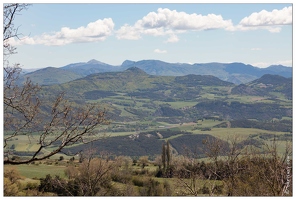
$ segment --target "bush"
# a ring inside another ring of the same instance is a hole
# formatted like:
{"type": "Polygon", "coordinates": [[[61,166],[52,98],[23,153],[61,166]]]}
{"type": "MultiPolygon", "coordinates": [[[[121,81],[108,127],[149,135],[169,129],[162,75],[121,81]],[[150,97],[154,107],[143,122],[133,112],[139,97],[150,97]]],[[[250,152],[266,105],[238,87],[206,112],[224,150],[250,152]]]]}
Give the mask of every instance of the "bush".
{"type": "Polygon", "coordinates": [[[209,194],[210,192],[210,191],[208,187],[204,185],[200,190],[200,193],[205,194],[209,194]]]}
{"type": "Polygon", "coordinates": [[[112,181],[126,184],[127,183],[131,181],[132,180],[132,176],[130,174],[119,171],[118,173],[112,173],[111,176],[112,181]]]}
{"type": "Polygon", "coordinates": [[[142,178],[140,177],[133,177],[132,181],[135,186],[142,187],[144,186],[144,182],[142,178]]]}
{"type": "Polygon", "coordinates": [[[162,196],[163,194],[163,187],[161,183],[157,181],[152,178],[147,179],[149,180],[144,181],[144,188],[142,190],[144,191],[140,191],[140,194],[143,196],[162,196]]]}
{"type": "Polygon", "coordinates": [[[223,192],[223,185],[215,185],[214,189],[214,193],[217,194],[222,194],[223,192]]]}
{"type": "Polygon", "coordinates": [[[35,189],[38,189],[39,186],[38,183],[34,182],[29,182],[28,184],[27,182],[26,189],[32,190],[35,189]]]}

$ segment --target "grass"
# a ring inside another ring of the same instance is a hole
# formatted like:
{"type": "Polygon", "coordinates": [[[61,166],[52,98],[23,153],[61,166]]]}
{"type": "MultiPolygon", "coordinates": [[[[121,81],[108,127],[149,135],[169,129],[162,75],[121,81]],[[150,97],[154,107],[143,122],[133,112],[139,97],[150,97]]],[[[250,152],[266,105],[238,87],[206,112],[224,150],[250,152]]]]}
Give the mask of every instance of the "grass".
{"type": "Polygon", "coordinates": [[[222,123],[226,121],[211,120],[199,120],[197,124],[195,124],[199,127],[205,128],[206,127],[212,127],[214,126],[222,123]]]}
{"type": "Polygon", "coordinates": [[[281,121],[282,120],[294,120],[290,117],[282,117],[281,121]]]}
{"type": "Polygon", "coordinates": [[[177,134],[179,135],[170,136],[172,137],[161,139],[163,140],[167,140],[165,141],[170,140],[184,135],[182,134],[177,134]]]}
{"type": "Polygon", "coordinates": [[[266,133],[273,134],[286,134],[286,132],[277,132],[264,130],[260,129],[250,128],[212,128],[211,131],[204,131],[196,130],[192,131],[194,135],[195,134],[209,134],[215,137],[217,137],[223,140],[226,140],[234,136],[238,136],[242,139],[245,139],[249,137],[249,135],[254,134],[266,133]]]}
{"type": "Polygon", "coordinates": [[[112,132],[106,133],[107,135],[111,137],[120,136],[126,136],[131,135],[137,133],[133,131],[134,132],[112,132]]]}
{"type": "Polygon", "coordinates": [[[201,94],[202,98],[213,100],[214,98],[215,100],[216,95],[214,94],[206,93],[202,95],[201,94]]]}
{"type": "Polygon", "coordinates": [[[15,145],[15,150],[18,151],[27,151],[28,144],[25,144],[19,143],[15,145]]]}
{"type": "Polygon", "coordinates": [[[124,117],[123,116],[131,117],[135,117],[137,116],[133,114],[129,112],[128,113],[125,109],[124,110],[125,106],[114,104],[113,104],[115,107],[121,110],[121,112],[120,116],[124,117]]]}
{"type": "Polygon", "coordinates": [[[65,178],[64,170],[67,168],[64,166],[48,165],[42,164],[38,165],[30,164],[24,164],[22,165],[18,165],[14,166],[8,165],[4,165],[4,169],[15,168],[19,171],[20,175],[30,179],[37,178],[45,178],[47,174],[50,174],[52,176],[58,175],[61,177],[65,178]]]}
{"type": "Polygon", "coordinates": [[[230,97],[229,101],[239,101],[241,103],[249,103],[264,102],[272,102],[274,101],[268,100],[267,101],[265,97],[257,96],[246,96],[234,95],[230,95],[229,99],[230,97]]]}
{"type": "Polygon", "coordinates": [[[195,101],[191,102],[183,101],[179,101],[175,102],[166,102],[172,106],[170,107],[176,108],[174,109],[179,109],[185,107],[192,107],[194,106],[199,102],[195,101]]]}

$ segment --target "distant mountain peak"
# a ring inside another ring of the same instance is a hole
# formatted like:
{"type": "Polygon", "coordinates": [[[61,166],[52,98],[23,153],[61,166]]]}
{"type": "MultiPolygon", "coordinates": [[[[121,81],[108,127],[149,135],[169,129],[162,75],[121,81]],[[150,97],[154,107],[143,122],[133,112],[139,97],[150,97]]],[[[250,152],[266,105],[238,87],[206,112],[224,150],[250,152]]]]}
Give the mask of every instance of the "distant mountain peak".
{"type": "Polygon", "coordinates": [[[121,65],[121,67],[124,67],[132,65],[136,62],[135,61],[127,60],[125,60],[121,65]]]}
{"type": "Polygon", "coordinates": [[[281,65],[272,65],[266,68],[267,69],[271,70],[284,71],[292,71],[292,67],[285,66],[281,65]]]}
{"type": "Polygon", "coordinates": [[[251,82],[251,84],[254,83],[258,83],[269,84],[278,85],[286,82],[291,80],[291,79],[283,77],[283,76],[271,74],[264,74],[262,77],[251,82]]]}
{"type": "Polygon", "coordinates": [[[94,59],[91,59],[91,60],[86,63],[89,64],[100,64],[107,65],[107,64],[94,59]]]}
{"type": "Polygon", "coordinates": [[[124,71],[129,71],[134,73],[139,74],[147,75],[147,73],[141,69],[137,67],[131,67],[127,69],[124,71]]]}

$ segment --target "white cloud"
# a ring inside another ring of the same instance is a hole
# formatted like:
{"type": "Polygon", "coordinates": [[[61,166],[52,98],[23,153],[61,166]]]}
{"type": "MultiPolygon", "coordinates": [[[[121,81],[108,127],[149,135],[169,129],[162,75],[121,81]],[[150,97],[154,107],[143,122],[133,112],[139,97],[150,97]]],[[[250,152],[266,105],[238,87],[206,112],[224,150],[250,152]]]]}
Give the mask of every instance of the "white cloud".
{"type": "Polygon", "coordinates": [[[155,49],[154,52],[157,53],[162,53],[160,54],[164,53],[167,53],[167,51],[165,50],[155,49]]]}
{"type": "MultiPolygon", "coordinates": [[[[184,33],[190,31],[199,31],[217,29],[223,29],[229,31],[242,31],[264,29],[274,33],[280,32],[283,25],[292,25],[292,6],[278,10],[276,9],[269,12],[265,10],[253,13],[249,16],[243,18],[237,26],[233,25],[231,20],[226,20],[220,15],[212,14],[204,15],[193,13],[192,15],[185,12],[180,12],[166,8],[160,8],[155,12],[151,12],[149,13],[141,19],[137,20],[134,25],[126,24],[122,26],[115,32],[118,39],[139,40],[143,35],[160,36],[167,36],[166,43],[175,43],[179,41],[178,34],[184,33]]],[[[64,45],[74,43],[80,43],[102,41],[112,34],[114,30],[114,21],[110,18],[106,18],[102,20],[100,19],[87,25],[72,29],[68,27],[64,27],[59,31],[51,33],[45,33],[39,36],[29,37],[25,37],[20,40],[10,39],[9,41],[12,45],[31,44],[29,45],[38,44],[51,46],[54,45],[64,45]]]]}
{"type": "Polygon", "coordinates": [[[281,65],[285,66],[292,67],[292,60],[282,60],[284,61],[270,62],[262,62],[252,63],[251,65],[261,68],[265,68],[270,66],[273,65],[281,65]]]}
{"type": "Polygon", "coordinates": [[[169,43],[175,43],[179,41],[179,37],[178,39],[177,35],[172,35],[164,42],[169,43]]]}
{"type": "Polygon", "coordinates": [[[288,66],[292,67],[292,60],[284,60],[276,62],[277,65],[281,65],[288,66]]]}
{"type": "Polygon", "coordinates": [[[165,9],[159,8],[157,13],[151,12],[136,23],[142,24],[140,25],[148,29],[153,28],[157,28],[162,27],[175,30],[199,30],[216,29],[225,28],[232,25],[231,20],[223,20],[222,15],[209,14],[206,16],[194,14],[188,14],[184,12],[178,12],[175,10],[170,10],[166,8],[165,9]]]}
{"type": "Polygon", "coordinates": [[[231,30],[250,30],[265,29],[271,32],[276,33],[281,31],[281,26],[286,25],[291,25],[292,23],[292,6],[288,7],[286,7],[280,10],[275,9],[270,12],[263,10],[257,13],[257,12],[253,13],[249,16],[242,19],[238,25],[231,30]]]}
{"type": "Polygon", "coordinates": [[[227,30],[233,27],[231,20],[224,20],[221,15],[210,14],[206,15],[199,15],[195,13],[191,14],[188,14],[184,12],[179,12],[165,8],[160,8],[155,12],[151,12],[138,21],[132,26],[126,24],[119,29],[116,33],[118,39],[140,39],[142,35],[149,35],[156,36],[171,35],[167,42],[171,41],[176,42],[178,36],[171,36],[179,33],[183,33],[189,31],[198,31],[214,29],[225,29],[227,30]]]}
{"type": "Polygon", "coordinates": [[[250,65],[261,68],[265,68],[270,66],[270,63],[262,62],[255,62],[257,63],[253,63],[250,65]]]}
{"type": "Polygon", "coordinates": [[[286,7],[281,10],[274,9],[273,11],[269,12],[265,10],[260,11],[262,12],[256,13],[258,12],[253,13],[248,17],[243,18],[239,24],[243,26],[261,26],[280,25],[288,25],[292,24],[292,6],[289,7],[286,7]]]}
{"type": "Polygon", "coordinates": [[[102,20],[99,20],[90,23],[85,27],[82,26],[76,29],[72,29],[68,27],[63,27],[59,32],[55,32],[51,34],[45,33],[40,36],[30,37],[25,37],[18,40],[10,40],[11,45],[32,44],[41,44],[49,46],[57,45],[58,46],[74,43],[80,43],[91,42],[102,41],[112,34],[114,26],[114,24],[111,18],[106,18],[102,20]]]}
{"type": "Polygon", "coordinates": [[[134,27],[132,27],[127,24],[125,24],[125,25],[121,27],[117,32],[116,30],[117,36],[118,39],[137,40],[141,38],[140,33],[141,32],[134,27]]]}

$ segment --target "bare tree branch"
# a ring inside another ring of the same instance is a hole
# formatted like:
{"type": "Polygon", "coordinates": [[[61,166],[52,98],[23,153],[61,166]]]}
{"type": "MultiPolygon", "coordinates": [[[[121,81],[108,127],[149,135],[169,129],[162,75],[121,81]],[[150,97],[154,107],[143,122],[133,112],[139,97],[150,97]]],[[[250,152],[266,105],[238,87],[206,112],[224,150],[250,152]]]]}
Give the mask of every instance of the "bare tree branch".
{"type": "Polygon", "coordinates": [[[71,103],[64,98],[64,93],[59,94],[55,99],[51,96],[51,101],[45,100],[40,93],[43,88],[33,83],[28,79],[22,84],[17,84],[21,70],[19,63],[9,67],[9,63],[8,56],[14,53],[15,48],[8,42],[12,38],[18,38],[19,34],[14,24],[15,17],[23,10],[28,8],[29,4],[22,4],[14,3],[12,4],[4,4],[3,20],[4,66],[4,144],[3,146],[5,155],[4,164],[23,164],[45,159],[62,151],[62,149],[73,144],[82,143],[86,144],[101,138],[95,129],[102,124],[108,124],[106,117],[106,110],[96,105],[86,105],[78,106],[71,103]],[[39,148],[28,158],[23,160],[13,160],[9,154],[8,145],[9,141],[20,136],[28,136],[29,143],[34,145],[39,148]],[[52,105],[49,107],[50,101],[52,105]]]}

